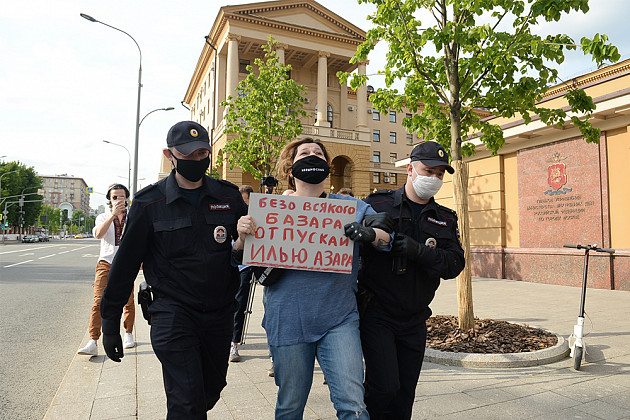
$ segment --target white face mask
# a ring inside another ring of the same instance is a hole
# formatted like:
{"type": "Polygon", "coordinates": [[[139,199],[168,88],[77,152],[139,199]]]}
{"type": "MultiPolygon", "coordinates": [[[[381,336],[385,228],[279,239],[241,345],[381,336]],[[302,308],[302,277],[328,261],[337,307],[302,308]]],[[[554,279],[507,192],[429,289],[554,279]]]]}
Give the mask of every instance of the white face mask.
{"type": "Polygon", "coordinates": [[[443,184],[443,180],[436,177],[419,175],[415,169],[416,168],[412,165],[413,170],[417,175],[415,179],[413,179],[412,183],[414,190],[420,199],[427,200],[434,196],[439,191],[443,184]]]}

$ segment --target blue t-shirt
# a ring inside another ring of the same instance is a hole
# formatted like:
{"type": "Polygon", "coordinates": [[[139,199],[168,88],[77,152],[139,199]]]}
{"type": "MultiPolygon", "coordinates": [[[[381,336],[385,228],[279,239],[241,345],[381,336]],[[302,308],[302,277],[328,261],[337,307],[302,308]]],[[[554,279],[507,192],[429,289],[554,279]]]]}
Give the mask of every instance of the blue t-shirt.
{"type": "MultiPolygon", "coordinates": [[[[314,342],[319,340],[330,330],[336,327],[359,319],[356,301],[359,245],[355,242],[353,256],[353,268],[351,274],[286,269],[282,276],[273,286],[265,287],[264,294],[265,312],[262,325],[266,331],[269,345],[280,346],[314,342]]],[[[375,213],[371,206],[360,200],[346,195],[330,194],[327,198],[357,201],[356,221],[361,222],[366,215],[375,213]]]]}

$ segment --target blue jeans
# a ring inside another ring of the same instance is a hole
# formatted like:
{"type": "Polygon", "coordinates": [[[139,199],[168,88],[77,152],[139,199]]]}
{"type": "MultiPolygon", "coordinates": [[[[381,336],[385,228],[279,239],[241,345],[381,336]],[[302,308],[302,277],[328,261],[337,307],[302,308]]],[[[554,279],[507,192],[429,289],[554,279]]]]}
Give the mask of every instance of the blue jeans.
{"type": "Polygon", "coordinates": [[[302,343],[286,346],[269,346],[274,363],[275,383],[279,387],[275,415],[275,419],[292,420],[302,420],[304,410],[312,384],[314,364],[316,356],[330,389],[330,396],[339,419],[369,419],[364,400],[363,375],[363,365],[358,320],[331,329],[327,334],[315,343],[302,343]]]}

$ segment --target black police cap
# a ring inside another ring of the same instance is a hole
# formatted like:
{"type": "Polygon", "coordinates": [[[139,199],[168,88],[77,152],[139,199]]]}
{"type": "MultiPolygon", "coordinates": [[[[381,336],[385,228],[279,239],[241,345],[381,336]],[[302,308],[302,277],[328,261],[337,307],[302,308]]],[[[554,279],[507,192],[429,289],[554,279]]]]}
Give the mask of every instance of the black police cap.
{"type": "Polygon", "coordinates": [[[187,156],[200,149],[204,149],[211,151],[208,132],[203,126],[193,121],[183,121],[177,123],[171,127],[167,135],[167,143],[168,147],[173,147],[182,154],[187,156]]]}
{"type": "Polygon", "coordinates": [[[426,141],[415,146],[410,155],[410,161],[419,161],[428,167],[445,166],[447,171],[451,174],[455,173],[454,170],[449,164],[449,156],[443,147],[436,142],[432,141],[426,141]]]}

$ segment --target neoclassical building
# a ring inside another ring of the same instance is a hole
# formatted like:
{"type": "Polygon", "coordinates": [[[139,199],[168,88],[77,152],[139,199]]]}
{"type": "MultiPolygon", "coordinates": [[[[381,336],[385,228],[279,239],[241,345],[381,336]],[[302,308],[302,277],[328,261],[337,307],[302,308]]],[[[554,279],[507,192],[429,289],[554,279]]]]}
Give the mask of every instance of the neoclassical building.
{"type": "MultiPolygon", "coordinates": [[[[599,144],[587,144],[569,122],[561,128],[546,126],[535,117],[529,125],[517,118],[509,120],[486,116],[504,130],[506,145],[493,157],[479,143],[474,157],[467,159],[470,168],[469,195],[473,275],[557,284],[580,285],[583,253],[561,247],[565,243],[596,244],[617,249],[616,255],[597,254],[592,257],[588,284],[601,288],[630,290],[630,222],[626,213],[630,203],[630,135],[630,64],[629,60],[578,77],[550,89],[543,99],[543,105],[549,107],[567,107],[564,95],[571,87],[584,88],[598,106],[591,122],[603,131],[599,144]]],[[[373,189],[396,189],[406,182],[405,160],[415,143],[422,140],[414,133],[406,133],[401,121],[410,114],[392,111],[382,114],[373,108],[368,100],[370,85],[354,91],[339,83],[336,71],[356,71],[365,75],[366,63],[352,64],[348,61],[365,38],[364,31],[312,0],[279,0],[222,7],[214,22],[191,79],[183,101],[190,106],[192,119],[205,126],[211,134],[213,165],[219,164],[220,176],[238,185],[249,184],[256,188],[260,181],[236,168],[230,169],[225,162],[216,162],[218,152],[230,138],[224,131],[222,101],[235,90],[240,80],[246,78],[246,66],[264,54],[262,48],[271,34],[279,43],[277,53],[281,61],[292,66],[291,77],[307,88],[303,136],[312,136],[324,141],[333,160],[329,188],[351,187],[357,196],[367,196],[373,189]]],[[[444,205],[454,207],[451,180],[447,173],[444,186],[436,198],[444,205]]],[[[170,163],[162,158],[162,177],[170,171],[170,163]]]]}
{"type": "MultiPolygon", "coordinates": [[[[279,42],[277,54],[281,62],[292,65],[291,78],[307,88],[305,110],[309,116],[302,121],[304,128],[302,136],[315,137],[323,141],[332,157],[330,187],[334,192],[343,187],[351,187],[357,196],[365,196],[375,189],[396,188],[405,183],[405,169],[395,167],[394,162],[408,155],[418,137],[403,128],[402,121],[406,114],[392,111],[383,116],[371,107],[367,98],[371,87],[366,85],[356,92],[341,84],[336,76],[337,71],[356,71],[365,75],[367,63],[351,64],[350,60],[357,48],[366,39],[364,31],[312,0],[281,0],[222,7],[210,31],[185,95],[184,102],[190,106],[192,119],[205,126],[211,134],[213,147],[213,164],[217,164],[217,153],[230,138],[224,131],[224,108],[219,105],[228,96],[234,92],[240,80],[246,77],[246,67],[264,54],[262,48],[270,35],[279,42]]],[[[236,184],[250,184],[256,187],[260,182],[238,168],[230,169],[226,163],[220,166],[220,176],[236,184]]],[[[162,175],[170,171],[170,163],[163,158],[162,175]]]]}

